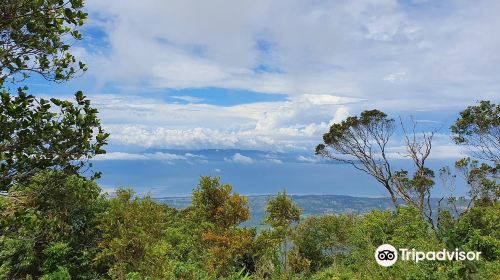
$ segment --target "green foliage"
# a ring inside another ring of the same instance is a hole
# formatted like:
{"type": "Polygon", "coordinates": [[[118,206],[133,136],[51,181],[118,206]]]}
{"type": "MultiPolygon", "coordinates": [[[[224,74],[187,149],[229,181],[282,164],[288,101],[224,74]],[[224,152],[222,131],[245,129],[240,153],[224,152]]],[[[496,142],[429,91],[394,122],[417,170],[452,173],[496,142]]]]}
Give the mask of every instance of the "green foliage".
{"type": "Polygon", "coordinates": [[[244,270],[246,269],[241,269],[241,270],[228,277],[224,278],[226,280],[248,280],[252,279],[249,273],[244,270]]]}
{"type": "MultiPolygon", "coordinates": [[[[356,217],[352,215],[325,215],[323,216],[311,216],[306,219],[295,228],[293,235],[293,243],[297,251],[297,256],[309,261],[308,269],[313,272],[331,265],[337,257],[342,256],[350,250],[350,245],[348,241],[352,233],[356,221],[356,217]]],[[[296,260],[303,264],[305,260],[296,260]]]]}
{"type": "MultiPolygon", "coordinates": [[[[118,189],[116,198],[105,200],[99,194],[99,188],[92,182],[76,176],[64,177],[62,173],[49,173],[32,177],[31,183],[11,189],[9,196],[0,199],[0,210],[2,214],[0,221],[0,279],[24,279],[30,277],[44,279],[246,279],[493,279],[500,271],[500,210],[498,202],[477,205],[458,217],[441,209],[437,235],[415,207],[400,207],[395,211],[373,211],[363,215],[351,214],[312,216],[299,223],[300,211],[283,192],[269,202],[267,220],[273,227],[258,232],[229,222],[242,215],[226,211],[215,211],[217,219],[202,214],[202,209],[217,209],[213,205],[224,205],[238,194],[220,191],[229,189],[211,178],[199,181],[206,186],[196,188],[193,195],[204,198],[186,209],[179,211],[157,203],[149,197],[137,198],[131,190],[118,189]],[[443,249],[480,250],[483,260],[456,262],[424,261],[418,263],[399,261],[391,267],[384,268],[376,264],[373,254],[376,248],[386,242],[398,248],[414,248],[424,251],[437,251],[443,249]],[[219,200],[221,192],[226,199],[219,200]]],[[[230,209],[248,209],[245,203],[230,209]]]]}
{"type": "Polygon", "coordinates": [[[378,110],[368,110],[361,113],[360,117],[354,116],[349,117],[340,123],[336,123],[331,126],[329,132],[323,135],[324,144],[317,145],[316,152],[319,153],[325,148],[325,145],[330,145],[340,151],[345,149],[347,141],[356,134],[363,132],[361,131],[375,132],[379,130],[391,130],[394,126],[394,120],[389,118],[386,114],[378,110]]]}
{"type": "Polygon", "coordinates": [[[207,257],[205,261],[205,266],[211,274],[219,276],[225,276],[239,269],[253,266],[251,257],[252,247],[252,243],[256,232],[250,229],[238,228],[230,228],[223,231],[214,231],[210,230],[203,233],[202,238],[207,247],[207,257]]]}
{"type": "Polygon", "coordinates": [[[288,270],[288,260],[287,258],[289,249],[288,246],[288,242],[293,230],[292,226],[300,220],[300,215],[302,211],[288,196],[285,191],[280,193],[274,198],[270,199],[266,208],[267,215],[264,219],[264,223],[271,226],[272,231],[268,232],[267,237],[270,238],[270,243],[276,242],[282,244],[282,264],[285,274],[288,270]]]}
{"type": "Polygon", "coordinates": [[[435,175],[433,170],[424,167],[413,175],[413,177],[408,177],[408,172],[404,170],[395,172],[395,176],[400,183],[402,187],[406,189],[410,192],[415,192],[419,193],[426,192],[435,184],[434,180],[435,175]]]}
{"type": "Polygon", "coordinates": [[[88,160],[98,154],[106,153],[103,148],[109,135],[103,131],[98,118],[96,109],[90,106],[90,101],[80,92],[75,93],[76,99],[74,103],[69,101],[56,99],[39,99],[25,93],[24,89],[19,89],[18,96],[12,96],[5,90],[1,93],[0,100],[0,191],[7,191],[12,184],[25,182],[40,171],[49,170],[60,170],[70,175],[75,174],[86,165],[88,160]]]}
{"type": "Polygon", "coordinates": [[[117,189],[115,198],[109,200],[109,206],[102,215],[98,227],[103,235],[99,244],[100,251],[96,258],[97,262],[108,269],[108,274],[114,279],[125,279],[129,273],[138,273],[145,277],[151,277],[155,279],[165,279],[171,276],[172,270],[171,264],[164,257],[171,249],[170,245],[163,240],[163,230],[167,220],[166,206],[157,203],[147,196],[143,198],[133,197],[133,191],[129,189],[117,189]]]}
{"type": "Polygon", "coordinates": [[[450,248],[462,248],[465,250],[474,250],[482,252],[482,257],[490,261],[500,260],[500,203],[494,203],[496,204],[485,206],[477,206],[472,208],[458,219],[455,222],[453,227],[447,229],[452,232],[448,234],[447,242],[450,248]]]}
{"type": "Polygon", "coordinates": [[[477,157],[482,159],[494,161],[498,164],[500,160],[500,105],[492,103],[489,101],[482,101],[477,105],[467,107],[464,111],[460,112],[460,117],[456,120],[455,124],[451,126],[451,132],[454,134],[453,139],[457,144],[469,146],[471,148],[471,152],[477,157]]]}
{"type": "Polygon", "coordinates": [[[479,161],[467,157],[457,161],[455,164],[455,168],[459,171],[466,180],[469,187],[469,196],[475,203],[488,204],[498,200],[500,196],[500,187],[498,173],[500,167],[498,163],[494,166],[491,166],[485,163],[479,163],[479,161]]]}
{"type": "Polygon", "coordinates": [[[282,240],[275,232],[269,229],[264,229],[259,232],[254,243],[255,265],[255,269],[254,274],[257,279],[277,279],[283,272],[282,261],[280,258],[282,253],[280,247],[282,240]]]}
{"type": "MultiPolygon", "coordinates": [[[[438,279],[445,279],[436,271],[437,262],[423,262],[416,264],[409,262],[398,262],[390,268],[384,268],[380,266],[375,262],[374,255],[375,250],[379,245],[387,243],[393,245],[397,248],[417,248],[424,251],[441,249],[440,245],[430,227],[414,208],[402,207],[395,214],[388,211],[374,211],[369,213],[358,220],[353,228],[348,241],[348,249],[347,253],[337,259],[333,266],[333,269],[326,274],[330,277],[341,279],[438,279]]],[[[316,279],[329,279],[319,277],[316,279]]]]}
{"type": "Polygon", "coordinates": [[[67,80],[72,77],[80,70],[86,70],[86,66],[81,62],[77,62],[74,56],[69,51],[72,40],[81,40],[81,35],[77,28],[83,25],[87,15],[83,10],[83,0],[71,0],[67,1],[53,0],[39,0],[35,1],[15,0],[2,0],[0,4],[0,32],[1,36],[0,47],[0,86],[10,77],[20,74],[22,78],[26,78],[29,73],[38,73],[48,80],[59,81],[67,80]]]}
{"type": "Polygon", "coordinates": [[[200,222],[193,208],[190,207],[181,211],[170,210],[167,214],[167,222],[165,229],[164,240],[171,246],[171,250],[167,251],[166,258],[173,260],[173,272],[176,279],[203,279],[207,274],[203,267],[206,253],[204,244],[201,238],[203,232],[210,226],[205,223],[200,222]]]}
{"type": "Polygon", "coordinates": [[[457,220],[450,216],[452,222],[447,229],[440,227],[440,231],[448,230],[448,236],[447,244],[441,243],[425,220],[419,215],[417,210],[409,207],[401,207],[395,214],[388,211],[373,211],[355,221],[348,242],[346,253],[338,257],[331,267],[320,271],[316,274],[307,276],[303,279],[462,279],[494,279],[500,270],[498,246],[499,235],[498,222],[498,205],[473,210],[457,220]],[[449,262],[433,261],[423,261],[418,263],[399,261],[394,265],[388,268],[380,267],[374,260],[373,253],[378,246],[385,243],[391,244],[398,248],[415,248],[422,251],[437,251],[445,248],[452,250],[459,248],[466,251],[471,250],[477,250],[491,255],[480,261],[453,261],[449,262]]]}
{"type": "Polygon", "coordinates": [[[281,192],[274,198],[269,200],[268,204],[266,208],[267,214],[264,220],[264,223],[269,225],[277,231],[285,231],[295,222],[299,221],[302,210],[294,204],[292,200],[288,196],[285,192],[281,192]]]}
{"type": "Polygon", "coordinates": [[[28,182],[21,185],[16,185],[9,191],[9,195],[4,199],[0,208],[0,255],[0,279],[16,279],[30,277],[39,277],[43,274],[47,277],[54,277],[68,273],[75,279],[91,279],[98,269],[92,264],[97,248],[97,241],[100,235],[97,226],[97,216],[105,208],[105,200],[100,194],[100,189],[95,182],[75,176],[68,177],[59,172],[45,172],[34,177],[28,182]]]}
{"type": "Polygon", "coordinates": [[[490,275],[498,275],[500,272],[500,204],[498,202],[488,205],[476,205],[457,218],[453,218],[448,211],[441,211],[440,218],[439,230],[441,238],[449,249],[458,248],[465,251],[481,251],[481,258],[479,262],[470,262],[456,263],[449,270],[449,275],[455,275],[455,277],[478,279],[494,279],[490,275]]]}
{"type": "MultiPolygon", "coordinates": [[[[456,143],[468,146],[476,157],[494,165],[468,158],[458,161],[455,166],[465,177],[470,188],[471,205],[460,213],[439,209],[439,217],[436,230],[430,213],[425,212],[424,200],[430,196],[430,189],[434,184],[434,172],[423,165],[431,150],[432,133],[419,142],[406,135],[406,146],[416,168],[411,178],[406,170],[394,172],[386,156],[386,146],[394,130],[394,120],[379,110],[366,111],[332,126],[316,149],[317,154],[349,163],[371,175],[387,189],[396,207],[398,195],[407,205],[394,211],[373,211],[364,215],[329,215],[310,217],[299,223],[301,211],[284,192],[269,201],[264,223],[271,227],[260,230],[242,227],[241,223],[248,220],[250,215],[246,198],[232,191],[231,184],[221,184],[218,177],[202,177],[192,196],[192,206],[180,211],[155,202],[151,197],[137,198],[130,189],[118,189],[115,198],[105,200],[97,183],[77,175],[90,158],[102,153],[108,134],[103,132],[95,109],[81,92],[77,92],[75,102],[56,99],[37,99],[21,88],[12,96],[3,86],[7,80],[14,82],[36,72],[49,81],[66,81],[87,67],[69,52],[71,40],[81,40],[78,30],[88,16],[83,11],[83,0],[2,0],[0,6],[0,184],[0,279],[122,279],[135,280],[172,279],[497,279],[500,274],[500,213],[498,184],[500,107],[486,100],[465,109],[451,128],[456,143]],[[400,261],[390,268],[384,268],[376,264],[373,253],[384,242],[400,248],[414,248],[425,251],[445,249],[480,250],[483,257],[480,261],[447,262],[425,261],[418,263],[400,261]]],[[[443,169],[441,174],[451,174],[449,169],[443,169]]]]}
{"type": "Polygon", "coordinates": [[[247,199],[236,193],[232,193],[232,186],[227,184],[221,185],[219,177],[204,177],[202,176],[198,185],[193,192],[192,197],[193,208],[200,222],[205,224],[206,228],[201,231],[201,238],[206,249],[207,257],[204,262],[207,269],[212,275],[223,276],[229,275],[229,273],[237,271],[248,264],[241,260],[250,258],[255,231],[250,229],[244,229],[236,227],[241,223],[249,219],[249,211],[247,199]]]}
{"type": "MultiPolygon", "coordinates": [[[[309,217],[300,223],[301,211],[284,191],[269,201],[264,221],[269,227],[258,230],[241,226],[250,216],[247,198],[234,192],[230,184],[221,184],[218,177],[202,177],[192,196],[192,205],[181,211],[158,203],[148,196],[139,199],[130,189],[118,189],[115,198],[105,199],[96,183],[78,175],[89,159],[102,152],[108,135],[103,132],[96,111],[79,91],[76,95],[76,103],[55,99],[37,99],[20,89],[16,97],[2,91],[0,109],[0,191],[9,191],[5,196],[0,196],[0,279],[116,279],[141,280],[164,279],[468,279],[495,279],[500,273],[500,219],[497,151],[490,154],[493,146],[478,146],[484,159],[493,160],[494,166],[468,158],[458,161],[454,167],[464,175],[470,188],[471,207],[453,214],[446,209],[439,209],[437,228],[424,210],[424,201],[434,183],[434,172],[423,165],[430,149],[430,138],[425,138],[423,144],[406,140],[416,168],[412,178],[406,170],[393,172],[385,156],[385,146],[394,128],[394,121],[378,110],[367,111],[332,126],[317,149],[317,153],[335,158],[331,152],[361,159],[361,166],[349,159],[339,158],[370,174],[386,187],[396,205],[396,194],[401,195],[407,206],[391,211],[372,211],[364,215],[326,215],[309,217]],[[376,248],[385,242],[400,248],[415,248],[424,252],[444,249],[480,250],[483,258],[479,261],[448,262],[424,261],[417,263],[399,261],[389,269],[377,265],[373,255],[376,248]]],[[[482,101],[479,106],[470,107],[462,113],[453,129],[457,143],[473,146],[476,140],[498,140],[498,106],[482,101]]],[[[38,49],[40,57],[34,55],[33,70],[50,79],[65,80],[76,73],[69,64],[76,61],[67,53],[68,47],[51,42],[51,51],[45,45],[38,49]]],[[[57,24],[80,26],[85,16],[80,10],[81,1],[71,1],[57,24]]],[[[4,64],[10,58],[1,47],[2,74],[0,84],[9,76],[26,71],[22,63],[4,64]]],[[[63,5],[58,1],[42,1],[25,2],[28,8],[50,5],[63,5]]],[[[0,5],[0,12],[5,12],[21,2],[9,0],[0,5]]],[[[41,32],[62,32],[47,27],[31,39],[38,40],[41,32]]],[[[442,174],[451,174],[449,169],[442,169],[442,174]]],[[[0,17],[0,27],[4,28],[5,21],[0,17]]],[[[29,28],[22,32],[35,32],[29,28]]]]}
{"type": "Polygon", "coordinates": [[[232,186],[228,184],[220,185],[220,178],[216,177],[201,176],[198,187],[193,191],[192,198],[192,202],[193,206],[198,212],[201,218],[205,221],[211,222],[218,227],[225,228],[237,225],[249,219],[248,203],[246,198],[236,193],[232,193],[232,186]]]}
{"type": "Polygon", "coordinates": [[[41,271],[50,273],[56,271],[54,272],[58,272],[62,266],[61,265],[65,264],[66,260],[70,254],[72,249],[67,242],[59,241],[51,243],[43,250],[43,255],[45,260],[42,265],[41,271]]]}
{"type": "Polygon", "coordinates": [[[52,273],[43,275],[40,279],[43,280],[70,280],[72,279],[69,272],[67,268],[63,267],[58,267],[58,269],[52,273]]]}

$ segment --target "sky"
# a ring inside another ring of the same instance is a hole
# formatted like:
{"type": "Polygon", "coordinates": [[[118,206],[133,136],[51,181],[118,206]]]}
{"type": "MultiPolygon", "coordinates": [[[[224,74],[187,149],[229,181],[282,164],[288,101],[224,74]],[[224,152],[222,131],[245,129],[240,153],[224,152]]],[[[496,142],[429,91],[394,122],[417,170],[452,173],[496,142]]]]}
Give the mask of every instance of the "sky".
{"type": "MultiPolygon", "coordinates": [[[[222,181],[232,183],[235,190],[247,194],[274,193],[283,189],[302,194],[344,194],[356,196],[385,196],[384,190],[372,179],[347,166],[325,162],[314,156],[314,149],[330,125],[367,109],[379,109],[406,124],[411,117],[418,122],[420,131],[437,131],[430,164],[436,169],[464,156],[466,152],[453,144],[449,134],[449,126],[464,108],[480,100],[499,101],[500,74],[500,1],[430,1],[420,0],[300,1],[296,0],[244,1],[86,0],[89,19],[82,31],[84,39],[73,44],[72,52],[89,66],[86,73],[64,84],[52,84],[36,77],[30,79],[28,85],[33,93],[40,96],[68,98],[77,90],[83,90],[99,110],[104,128],[111,134],[106,154],[96,159],[96,166],[104,172],[100,183],[110,192],[118,186],[132,186],[139,193],[150,193],[155,196],[181,196],[189,194],[201,175],[221,176],[222,181]],[[213,149],[227,150],[221,154],[215,153],[213,149]]],[[[402,136],[399,131],[390,142],[391,155],[402,167],[409,164],[403,157],[402,136]]],[[[435,190],[436,197],[446,190],[435,190]]]]}

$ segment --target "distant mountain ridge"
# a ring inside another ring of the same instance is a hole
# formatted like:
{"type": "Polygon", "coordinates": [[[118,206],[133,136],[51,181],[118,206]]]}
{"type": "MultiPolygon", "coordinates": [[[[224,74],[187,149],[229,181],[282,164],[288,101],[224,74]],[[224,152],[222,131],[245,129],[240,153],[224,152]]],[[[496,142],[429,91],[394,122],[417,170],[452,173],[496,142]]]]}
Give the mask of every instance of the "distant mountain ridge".
{"type": "MultiPolygon", "coordinates": [[[[382,210],[394,208],[389,197],[369,198],[371,197],[358,197],[343,195],[289,195],[292,199],[299,207],[303,209],[303,217],[314,215],[329,214],[352,213],[362,214],[377,209],[382,210]]],[[[264,217],[265,213],[265,209],[268,201],[274,195],[248,195],[251,218],[245,225],[250,226],[258,226],[264,217]]],[[[163,203],[175,208],[180,209],[187,207],[191,204],[191,197],[163,197],[154,199],[157,201],[163,203]]],[[[437,208],[439,200],[438,198],[431,198],[431,205],[433,209],[437,208]]]]}

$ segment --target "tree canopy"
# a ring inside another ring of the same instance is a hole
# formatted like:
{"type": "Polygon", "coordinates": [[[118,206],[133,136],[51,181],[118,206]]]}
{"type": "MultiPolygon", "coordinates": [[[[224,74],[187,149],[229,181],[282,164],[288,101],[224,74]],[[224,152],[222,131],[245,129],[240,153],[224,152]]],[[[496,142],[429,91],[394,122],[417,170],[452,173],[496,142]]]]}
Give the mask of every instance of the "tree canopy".
{"type": "Polygon", "coordinates": [[[35,1],[27,0],[3,0],[0,4],[0,87],[9,78],[25,79],[31,73],[38,73],[47,80],[58,81],[68,80],[81,70],[86,70],[85,64],[78,61],[74,55],[68,52],[73,41],[82,39],[78,29],[83,24],[88,15],[83,11],[84,0],[39,0],[35,1]]]}
{"type": "Polygon", "coordinates": [[[478,105],[470,106],[461,112],[460,111],[460,116],[451,127],[451,132],[454,134],[453,139],[457,144],[467,146],[474,156],[481,159],[492,161],[499,165],[500,161],[500,105],[487,101],[480,101],[478,105]]]}
{"type": "Polygon", "coordinates": [[[89,159],[96,155],[106,152],[102,149],[107,142],[108,134],[103,131],[98,116],[98,110],[90,106],[90,101],[80,92],[75,93],[75,102],[53,98],[49,100],[35,97],[25,93],[25,89],[19,89],[17,96],[12,96],[4,90],[0,96],[0,191],[6,191],[12,184],[25,181],[41,171],[49,169],[63,171],[68,174],[77,174],[87,164],[89,159]]]}

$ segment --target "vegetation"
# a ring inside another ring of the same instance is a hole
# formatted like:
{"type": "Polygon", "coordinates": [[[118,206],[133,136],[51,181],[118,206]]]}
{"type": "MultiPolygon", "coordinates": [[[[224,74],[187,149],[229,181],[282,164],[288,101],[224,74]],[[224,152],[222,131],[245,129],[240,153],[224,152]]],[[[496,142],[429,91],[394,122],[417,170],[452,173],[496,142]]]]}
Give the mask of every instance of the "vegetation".
{"type": "Polygon", "coordinates": [[[75,175],[69,176],[60,172],[42,172],[23,184],[17,184],[9,190],[9,195],[1,199],[0,208],[0,279],[19,279],[36,278],[44,276],[50,279],[51,275],[77,275],[81,279],[92,279],[100,271],[95,269],[94,260],[99,249],[97,244],[101,234],[99,227],[99,216],[107,206],[107,202],[101,194],[101,188],[93,181],[86,180],[75,175]]]}
{"type": "Polygon", "coordinates": [[[241,227],[240,223],[249,217],[245,198],[231,191],[231,185],[220,184],[218,178],[202,177],[199,185],[193,192],[193,204],[186,209],[178,210],[156,202],[149,197],[136,197],[130,189],[119,189],[114,198],[104,198],[95,182],[75,175],[68,176],[60,172],[49,171],[37,175],[22,185],[17,185],[9,190],[9,196],[1,198],[0,249],[0,279],[23,279],[30,278],[53,279],[245,279],[383,279],[489,279],[500,272],[499,254],[500,250],[500,209],[498,203],[478,203],[459,216],[454,216],[442,208],[437,236],[430,224],[412,207],[401,206],[396,212],[375,210],[363,215],[345,214],[312,216],[300,220],[300,210],[284,192],[268,203],[268,216],[263,220],[271,226],[261,229],[241,227]],[[377,265],[373,257],[375,248],[384,243],[422,250],[462,249],[482,251],[481,261],[432,262],[398,262],[390,268],[383,268],[377,265]]]}
{"type": "Polygon", "coordinates": [[[63,38],[81,39],[77,29],[86,18],[81,0],[42,0],[38,1],[6,0],[0,3],[0,152],[0,279],[240,279],[494,279],[500,275],[500,216],[498,170],[498,118],[499,106],[487,101],[465,109],[451,129],[456,143],[470,148],[473,157],[458,160],[453,168],[443,167],[438,174],[453,187],[457,174],[463,175],[470,190],[468,197],[444,197],[452,206],[461,200],[467,202],[467,207],[430,207],[430,190],[434,184],[434,172],[425,165],[431,152],[433,133],[404,132],[407,154],[414,164],[414,170],[394,170],[386,148],[396,126],[395,121],[379,110],[367,111],[332,126],[316,150],[318,154],[349,163],[374,177],[387,190],[395,210],[374,210],[362,215],[342,214],[301,217],[302,209],[284,192],[269,200],[261,228],[241,226],[250,216],[247,198],[232,191],[232,185],[220,183],[220,178],[202,177],[192,193],[192,204],[181,211],[157,202],[148,196],[138,198],[131,189],[118,189],[114,198],[107,197],[95,181],[98,173],[87,176],[84,168],[93,156],[103,153],[108,135],[102,129],[95,109],[80,91],[74,101],[36,99],[21,88],[13,95],[3,87],[6,80],[17,83],[16,77],[26,78],[30,73],[38,73],[50,80],[61,81],[71,78],[77,71],[72,64],[76,62],[63,38]],[[426,251],[451,250],[480,251],[483,257],[478,261],[400,261],[388,268],[380,267],[374,259],[375,248],[384,243],[426,251]]]}
{"type": "Polygon", "coordinates": [[[368,174],[377,180],[387,191],[395,207],[399,207],[401,199],[407,205],[418,209],[420,214],[432,224],[434,224],[432,209],[430,202],[431,189],[434,184],[434,171],[426,167],[426,161],[431,153],[433,133],[417,133],[415,121],[411,133],[408,133],[401,121],[401,127],[404,133],[404,139],[406,150],[405,156],[412,160],[414,167],[413,175],[409,176],[410,172],[406,170],[395,170],[393,163],[388,155],[387,146],[395,130],[395,121],[379,110],[369,110],[363,112],[358,116],[349,117],[340,123],[333,124],[328,132],[323,135],[324,144],[319,144],[316,148],[316,154],[332,159],[351,164],[355,168],[368,174]]]}
{"type": "Polygon", "coordinates": [[[36,73],[48,80],[55,81],[62,81],[70,79],[79,71],[86,71],[86,66],[81,62],[77,62],[76,58],[69,51],[72,40],[80,40],[81,36],[77,28],[84,24],[87,14],[82,11],[84,5],[83,0],[39,0],[35,1],[23,0],[3,0],[0,6],[0,86],[10,78],[13,82],[27,78],[32,73],[36,73]]]}
{"type": "MultiPolygon", "coordinates": [[[[19,89],[17,96],[11,96],[5,89],[0,96],[0,191],[7,191],[13,184],[25,182],[41,171],[48,170],[60,170],[69,175],[75,174],[87,165],[89,159],[98,154],[104,153],[103,147],[106,143],[107,134],[102,129],[97,115],[98,111],[90,106],[90,101],[86,99],[82,92],[77,92],[75,96],[75,103],[68,101],[53,98],[49,100],[36,98],[25,93],[25,89],[19,89]]],[[[97,178],[100,174],[94,174],[97,178]]]]}
{"type": "Polygon", "coordinates": [[[500,160],[500,105],[496,105],[488,101],[481,101],[478,105],[469,107],[460,113],[460,117],[451,128],[452,133],[454,133],[453,140],[458,144],[468,146],[475,157],[486,160],[498,163],[500,160]]]}
{"type": "Polygon", "coordinates": [[[282,244],[282,248],[281,252],[282,258],[282,266],[285,273],[288,272],[288,266],[289,259],[287,258],[289,249],[288,246],[290,236],[293,231],[293,224],[298,222],[300,220],[300,216],[302,209],[298,208],[286,194],[286,192],[282,192],[268,202],[266,212],[268,213],[264,220],[264,223],[270,225],[272,230],[268,232],[268,237],[272,237],[277,243],[282,244]]]}

